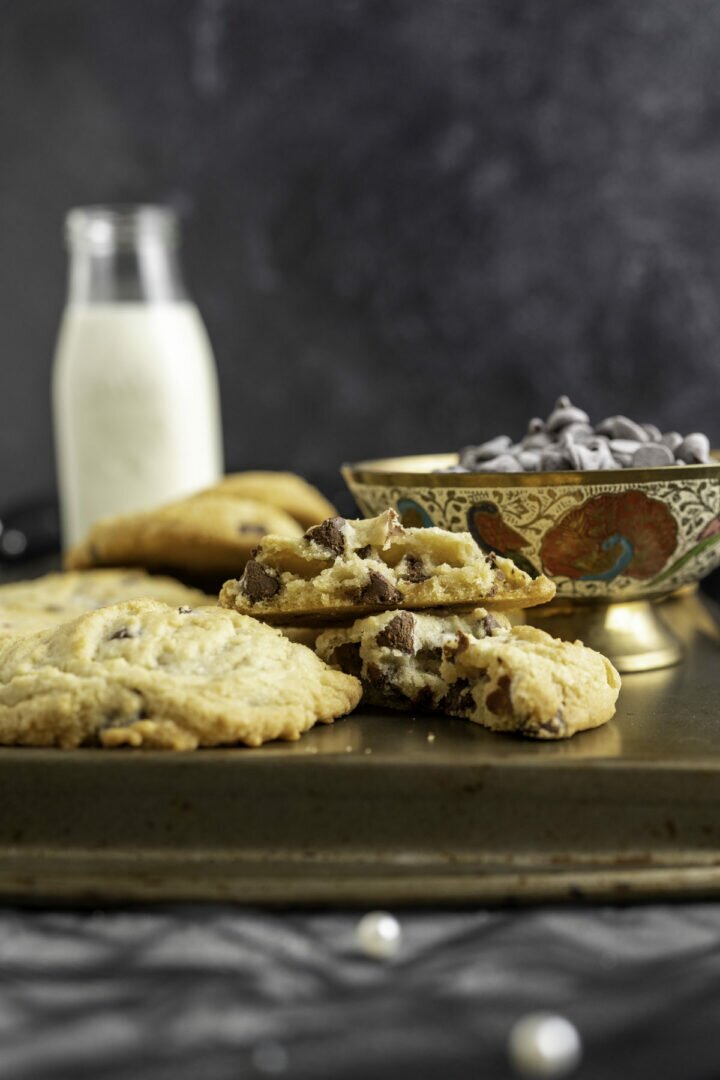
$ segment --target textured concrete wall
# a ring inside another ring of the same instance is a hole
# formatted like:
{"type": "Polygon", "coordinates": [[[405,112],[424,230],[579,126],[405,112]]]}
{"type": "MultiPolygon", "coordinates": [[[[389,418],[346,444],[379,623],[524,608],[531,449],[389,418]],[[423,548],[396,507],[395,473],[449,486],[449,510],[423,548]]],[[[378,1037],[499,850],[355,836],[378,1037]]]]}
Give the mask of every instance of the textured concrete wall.
{"type": "Polygon", "coordinates": [[[186,212],[186,275],[210,330],[220,367],[228,465],[294,466],[333,485],[336,462],[362,456],[451,449],[505,430],[519,434],[528,415],[547,412],[556,394],[569,392],[597,418],[618,410],[682,430],[703,429],[720,438],[720,6],[708,0],[607,0],[603,4],[523,0],[233,0],[0,0],[0,502],[53,486],[48,379],[66,275],[60,223],[68,205],[107,200],[170,200],[186,212]]]}

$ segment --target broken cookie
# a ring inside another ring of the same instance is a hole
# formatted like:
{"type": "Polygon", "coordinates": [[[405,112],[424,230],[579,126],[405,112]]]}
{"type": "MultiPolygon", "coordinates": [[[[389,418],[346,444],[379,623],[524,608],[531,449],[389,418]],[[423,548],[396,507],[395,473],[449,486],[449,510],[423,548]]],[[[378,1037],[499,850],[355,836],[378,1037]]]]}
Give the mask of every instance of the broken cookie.
{"type": "Polygon", "coordinates": [[[531,626],[512,626],[505,616],[479,609],[467,615],[400,612],[388,612],[356,621],[352,627],[327,630],[315,642],[319,657],[362,680],[364,702],[392,708],[440,712],[466,718],[497,732],[515,733],[538,739],[560,739],[603,724],[613,716],[620,687],[620,676],[605,657],[579,643],[562,642],[531,626]]]}
{"type": "Polygon", "coordinates": [[[281,623],[346,620],[387,609],[419,609],[443,607],[471,609],[482,603],[495,609],[524,608],[551,600],[556,588],[544,575],[533,580],[510,560],[483,553],[468,532],[450,532],[439,528],[405,528],[392,508],[375,518],[354,521],[335,516],[308,530],[300,540],[282,536],[265,536],[254,551],[241,578],[227,581],[220,592],[220,604],[269,622],[281,623]]]}

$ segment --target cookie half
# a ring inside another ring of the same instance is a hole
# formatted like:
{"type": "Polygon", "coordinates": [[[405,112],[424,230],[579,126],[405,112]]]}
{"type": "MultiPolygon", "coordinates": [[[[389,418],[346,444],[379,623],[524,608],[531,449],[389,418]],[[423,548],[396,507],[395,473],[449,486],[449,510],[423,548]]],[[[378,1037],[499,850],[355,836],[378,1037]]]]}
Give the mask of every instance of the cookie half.
{"type": "Polygon", "coordinates": [[[143,512],[102,519],[93,525],[84,541],[66,553],[66,567],[77,569],[94,566],[138,566],[192,573],[197,576],[226,575],[244,565],[256,545],[268,533],[299,537],[303,531],[294,519],[276,507],[254,501],[219,495],[208,495],[201,499],[192,497],[143,512]]]}
{"type": "Polygon", "coordinates": [[[364,701],[398,709],[429,710],[467,718],[494,731],[515,733],[538,739],[560,739],[603,724],[613,716],[621,682],[618,673],[605,657],[578,642],[566,643],[530,626],[512,626],[503,615],[480,610],[464,616],[405,612],[386,613],[357,621],[351,628],[328,630],[317,638],[316,650],[323,659],[362,680],[364,701]]]}
{"type": "Polygon", "coordinates": [[[220,592],[220,605],[272,622],[281,623],[344,620],[388,609],[452,607],[471,609],[482,603],[497,609],[530,607],[552,599],[556,589],[544,575],[533,579],[510,560],[483,553],[469,533],[448,531],[437,528],[404,528],[396,512],[392,508],[375,518],[354,521],[335,516],[308,530],[300,540],[270,535],[261,541],[240,578],[227,581],[220,592]]]}
{"type": "Polygon", "coordinates": [[[147,747],[183,750],[239,743],[256,746],[273,739],[294,740],[317,722],[329,722],[354,708],[361,695],[361,684],[353,677],[330,668],[307,647],[289,642],[280,632],[249,618],[218,608],[173,608],[153,600],[134,600],[86,614],[54,630],[0,641],[0,743],[5,745],[78,747],[83,745],[147,747]]]}
{"type": "Polygon", "coordinates": [[[29,633],[61,625],[84,613],[115,603],[138,598],[152,598],[174,606],[186,606],[217,605],[217,598],[188,587],[170,577],[150,574],[136,568],[71,571],[48,574],[32,580],[12,583],[0,586],[0,636],[29,633]]]}

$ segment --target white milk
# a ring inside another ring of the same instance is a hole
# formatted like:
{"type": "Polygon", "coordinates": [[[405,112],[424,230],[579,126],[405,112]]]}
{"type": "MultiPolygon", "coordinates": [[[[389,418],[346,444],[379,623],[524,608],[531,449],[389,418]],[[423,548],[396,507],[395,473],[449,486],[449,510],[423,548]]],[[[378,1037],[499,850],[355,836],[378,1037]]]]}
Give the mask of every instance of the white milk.
{"type": "Polygon", "coordinates": [[[64,540],[66,546],[82,539],[90,525],[100,517],[152,507],[214,483],[222,473],[221,429],[216,371],[210,344],[198,310],[190,301],[70,303],[63,316],[53,371],[53,404],[57,466],[64,540]]]}

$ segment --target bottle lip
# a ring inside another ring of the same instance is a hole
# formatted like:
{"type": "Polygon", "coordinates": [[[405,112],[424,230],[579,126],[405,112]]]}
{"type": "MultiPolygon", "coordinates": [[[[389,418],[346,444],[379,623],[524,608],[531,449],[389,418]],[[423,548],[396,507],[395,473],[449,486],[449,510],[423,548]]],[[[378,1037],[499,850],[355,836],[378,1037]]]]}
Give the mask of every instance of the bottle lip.
{"type": "Polygon", "coordinates": [[[107,253],[125,249],[132,249],[145,242],[159,242],[167,246],[178,246],[180,242],[180,226],[177,213],[170,207],[161,205],[103,204],[72,208],[66,214],[64,231],[66,244],[69,248],[84,247],[107,253]]]}

